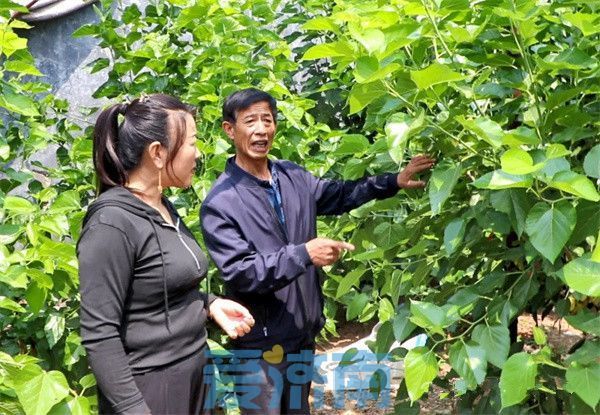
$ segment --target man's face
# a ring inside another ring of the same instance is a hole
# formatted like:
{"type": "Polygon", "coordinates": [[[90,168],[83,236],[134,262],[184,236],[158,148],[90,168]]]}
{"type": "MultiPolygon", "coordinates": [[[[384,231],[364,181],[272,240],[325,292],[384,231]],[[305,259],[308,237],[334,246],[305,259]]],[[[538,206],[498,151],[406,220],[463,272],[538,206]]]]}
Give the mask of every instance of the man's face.
{"type": "Polygon", "coordinates": [[[223,122],[223,128],[226,133],[232,140],[236,149],[236,157],[248,160],[257,160],[266,159],[271,148],[274,135],[276,131],[276,122],[273,117],[268,102],[261,101],[250,105],[248,108],[238,111],[235,123],[223,122]]]}

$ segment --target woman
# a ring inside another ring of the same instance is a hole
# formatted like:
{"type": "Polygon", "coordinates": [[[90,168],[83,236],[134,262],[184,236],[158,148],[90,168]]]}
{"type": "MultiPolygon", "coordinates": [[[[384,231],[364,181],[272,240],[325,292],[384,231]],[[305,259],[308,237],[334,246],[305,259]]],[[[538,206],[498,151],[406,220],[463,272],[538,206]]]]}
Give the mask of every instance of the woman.
{"type": "Polygon", "coordinates": [[[90,364],[98,383],[99,413],[146,414],[195,414],[203,412],[204,399],[209,387],[203,380],[203,369],[206,364],[206,319],[211,316],[233,339],[248,332],[255,321],[247,310],[237,303],[198,292],[198,286],[207,271],[207,258],[169,201],[162,195],[163,187],[190,187],[198,155],[193,108],[170,96],[156,94],[134,100],[131,104],[113,105],[99,115],[94,132],[94,162],[98,183],[99,197],[89,207],[78,244],[81,303],[81,323],[82,343],[87,350],[90,364]]]}

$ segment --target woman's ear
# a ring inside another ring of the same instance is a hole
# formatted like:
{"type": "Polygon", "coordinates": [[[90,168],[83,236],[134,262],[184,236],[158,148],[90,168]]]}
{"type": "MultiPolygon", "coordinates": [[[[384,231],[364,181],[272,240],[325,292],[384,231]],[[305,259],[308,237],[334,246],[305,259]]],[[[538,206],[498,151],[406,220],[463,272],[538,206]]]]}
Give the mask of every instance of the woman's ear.
{"type": "Polygon", "coordinates": [[[166,155],[163,147],[160,142],[154,141],[148,146],[147,151],[150,159],[156,167],[156,168],[160,170],[164,167],[166,155]]]}

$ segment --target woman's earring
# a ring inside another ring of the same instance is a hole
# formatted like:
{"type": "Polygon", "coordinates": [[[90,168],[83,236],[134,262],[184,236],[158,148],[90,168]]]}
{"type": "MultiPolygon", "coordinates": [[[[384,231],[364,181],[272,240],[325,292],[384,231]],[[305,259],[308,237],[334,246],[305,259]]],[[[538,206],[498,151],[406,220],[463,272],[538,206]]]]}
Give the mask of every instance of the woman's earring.
{"type": "Polygon", "coordinates": [[[159,169],[158,172],[158,184],[157,188],[159,193],[162,193],[163,189],[162,184],[162,169],[159,169]]]}

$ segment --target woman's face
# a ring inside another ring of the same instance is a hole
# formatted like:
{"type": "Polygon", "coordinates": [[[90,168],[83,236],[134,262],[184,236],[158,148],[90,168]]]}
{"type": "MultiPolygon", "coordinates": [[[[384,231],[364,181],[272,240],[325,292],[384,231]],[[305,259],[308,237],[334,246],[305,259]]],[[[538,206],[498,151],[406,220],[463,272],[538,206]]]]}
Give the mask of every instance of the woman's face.
{"type": "Polygon", "coordinates": [[[195,120],[191,114],[185,112],[185,132],[186,136],[174,159],[162,171],[162,183],[165,188],[171,186],[175,187],[186,188],[191,185],[196,166],[196,160],[199,158],[200,154],[196,144],[197,141],[196,136],[197,132],[195,120]]]}

